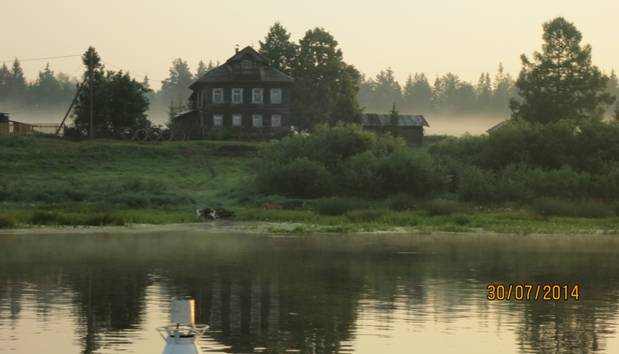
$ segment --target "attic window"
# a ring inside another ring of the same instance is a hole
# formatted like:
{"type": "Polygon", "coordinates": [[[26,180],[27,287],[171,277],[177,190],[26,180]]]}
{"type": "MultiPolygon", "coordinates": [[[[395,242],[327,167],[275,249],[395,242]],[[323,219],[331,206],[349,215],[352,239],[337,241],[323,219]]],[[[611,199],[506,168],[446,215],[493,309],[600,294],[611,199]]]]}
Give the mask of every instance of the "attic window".
{"type": "Polygon", "coordinates": [[[252,64],[251,61],[247,60],[243,60],[241,63],[241,68],[245,70],[250,69],[252,68],[252,64]]]}

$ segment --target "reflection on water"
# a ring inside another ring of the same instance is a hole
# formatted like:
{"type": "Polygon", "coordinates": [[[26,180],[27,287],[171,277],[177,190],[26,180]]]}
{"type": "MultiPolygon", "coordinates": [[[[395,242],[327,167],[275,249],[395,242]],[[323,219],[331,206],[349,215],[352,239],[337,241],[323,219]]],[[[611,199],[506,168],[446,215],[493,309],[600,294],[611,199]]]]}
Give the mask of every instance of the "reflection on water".
{"type": "Polygon", "coordinates": [[[420,241],[420,237],[359,236],[355,239],[336,236],[308,237],[271,237],[188,234],[173,235],[31,237],[9,238],[0,236],[0,353],[160,353],[164,344],[154,329],[169,322],[169,300],[176,295],[195,298],[197,322],[211,325],[200,344],[206,352],[261,353],[297,351],[304,353],[354,352],[359,353],[492,353],[619,352],[617,334],[619,283],[616,241],[574,242],[563,248],[548,241],[526,243],[514,240],[475,242],[448,239],[420,241]],[[557,303],[489,303],[484,296],[487,282],[580,282],[583,286],[583,300],[557,303]]]}

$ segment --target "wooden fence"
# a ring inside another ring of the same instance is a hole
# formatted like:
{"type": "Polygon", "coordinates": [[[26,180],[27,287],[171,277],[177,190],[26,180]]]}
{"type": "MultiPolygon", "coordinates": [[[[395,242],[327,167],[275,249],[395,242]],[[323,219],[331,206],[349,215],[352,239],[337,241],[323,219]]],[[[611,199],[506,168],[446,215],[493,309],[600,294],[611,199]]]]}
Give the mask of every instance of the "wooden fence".
{"type": "Polygon", "coordinates": [[[36,132],[46,134],[54,134],[57,128],[58,128],[58,124],[40,123],[39,124],[35,123],[31,124],[9,120],[8,122],[0,122],[0,136],[25,136],[34,134],[36,132]]]}

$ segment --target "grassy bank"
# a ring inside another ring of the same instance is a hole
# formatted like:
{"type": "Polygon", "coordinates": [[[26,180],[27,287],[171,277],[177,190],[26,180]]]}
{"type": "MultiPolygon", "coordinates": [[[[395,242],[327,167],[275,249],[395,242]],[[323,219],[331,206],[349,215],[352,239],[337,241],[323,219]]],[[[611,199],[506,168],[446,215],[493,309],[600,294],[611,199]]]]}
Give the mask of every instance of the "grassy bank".
{"type": "Polygon", "coordinates": [[[273,223],[268,232],[344,232],[392,230],[475,232],[482,230],[513,233],[568,233],[617,232],[619,221],[614,210],[586,204],[570,205],[550,200],[540,201],[538,205],[499,205],[482,207],[448,200],[413,201],[403,195],[383,200],[330,199],[316,200],[298,200],[259,195],[253,189],[252,163],[259,143],[197,141],[154,144],[112,141],[74,142],[42,138],[1,138],[0,144],[0,228],[54,226],[197,223],[194,211],[198,207],[214,206],[234,209],[238,221],[265,221],[273,223]]]}

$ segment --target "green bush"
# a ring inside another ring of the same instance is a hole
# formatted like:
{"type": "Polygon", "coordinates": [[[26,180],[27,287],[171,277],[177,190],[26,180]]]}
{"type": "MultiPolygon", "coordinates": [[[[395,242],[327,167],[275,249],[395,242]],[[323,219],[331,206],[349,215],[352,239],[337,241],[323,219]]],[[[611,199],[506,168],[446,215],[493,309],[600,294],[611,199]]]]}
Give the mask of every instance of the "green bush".
{"type": "Polygon", "coordinates": [[[404,211],[415,210],[418,206],[417,200],[413,197],[407,194],[400,193],[390,197],[387,202],[389,209],[396,211],[404,211]]]}
{"type": "Polygon", "coordinates": [[[259,189],[267,193],[306,198],[323,196],[328,195],[333,191],[333,178],[326,168],[319,163],[305,158],[300,158],[285,164],[273,164],[265,163],[260,169],[256,179],[257,183],[259,189]]]}
{"type": "Polygon", "coordinates": [[[120,216],[107,213],[99,213],[87,216],[83,223],[84,225],[95,226],[103,226],[107,225],[122,226],[127,223],[125,219],[120,216]]]}
{"type": "Polygon", "coordinates": [[[456,224],[462,226],[468,225],[472,222],[471,218],[465,215],[455,215],[452,217],[452,221],[456,224]]]}
{"type": "Polygon", "coordinates": [[[326,198],[322,199],[319,199],[312,202],[312,208],[316,213],[320,215],[337,216],[343,215],[353,210],[358,209],[363,209],[367,207],[367,203],[363,201],[357,199],[347,198],[326,198]]]}
{"type": "Polygon", "coordinates": [[[359,210],[352,210],[345,213],[346,218],[353,222],[357,223],[368,222],[374,222],[382,218],[386,214],[386,210],[374,209],[363,209],[359,210]]]}
{"type": "Polygon", "coordinates": [[[466,166],[457,174],[456,191],[464,200],[469,201],[485,202],[492,201],[499,199],[497,182],[498,181],[495,175],[492,171],[487,171],[475,166],[466,166]]]}
{"type": "Polygon", "coordinates": [[[532,203],[532,207],[535,212],[543,216],[564,216],[590,218],[600,218],[613,216],[614,212],[612,206],[590,201],[577,201],[579,202],[553,198],[539,198],[532,203]]]}
{"type": "Polygon", "coordinates": [[[16,223],[16,219],[13,216],[4,214],[0,214],[0,229],[8,228],[12,228],[15,227],[16,223]]]}
{"type": "Polygon", "coordinates": [[[70,225],[74,223],[63,214],[57,212],[51,211],[35,211],[30,217],[28,222],[33,225],[70,225]]]}
{"type": "Polygon", "coordinates": [[[458,213],[465,211],[465,207],[462,203],[452,200],[438,199],[428,201],[423,204],[423,208],[429,215],[433,216],[446,215],[450,215],[458,213]]]}

